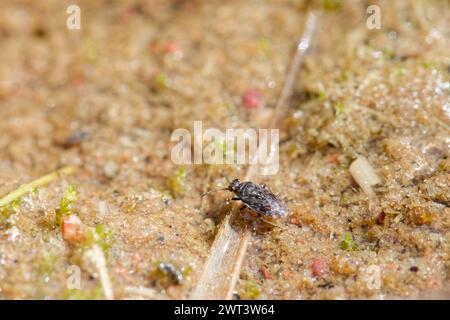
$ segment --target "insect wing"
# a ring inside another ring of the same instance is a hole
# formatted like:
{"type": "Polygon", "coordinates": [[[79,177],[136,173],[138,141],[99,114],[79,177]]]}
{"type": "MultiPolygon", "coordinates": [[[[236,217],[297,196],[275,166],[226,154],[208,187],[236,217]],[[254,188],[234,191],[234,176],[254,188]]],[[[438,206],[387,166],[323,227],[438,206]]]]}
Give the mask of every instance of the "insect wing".
{"type": "Polygon", "coordinates": [[[248,207],[257,212],[263,215],[270,216],[278,217],[282,217],[287,215],[287,210],[276,196],[271,192],[269,190],[259,186],[254,188],[250,194],[246,197],[244,202],[248,207]]]}

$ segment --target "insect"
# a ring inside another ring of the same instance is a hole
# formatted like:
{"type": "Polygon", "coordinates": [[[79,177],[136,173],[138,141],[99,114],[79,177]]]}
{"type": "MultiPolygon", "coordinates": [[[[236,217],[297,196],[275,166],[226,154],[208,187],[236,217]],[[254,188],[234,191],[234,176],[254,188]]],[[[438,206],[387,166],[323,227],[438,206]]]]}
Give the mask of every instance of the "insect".
{"type": "MultiPolygon", "coordinates": [[[[233,179],[227,188],[217,190],[215,191],[224,190],[234,192],[236,196],[231,200],[239,200],[243,202],[244,206],[241,210],[246,207],[247,207],[258,213],[265,222],[273,225],[278,226],[264,219],[263,217],[280,218],[287,216],[289,211],[281,201],[265,184],[259,185],[249,181],[242,182],[238,179],[233,179]]],[[[208,192],[203,195],[209,194],[208,192]]]]}
{"type": "Polygon", "coordinates": [[[163,275],[167,276],[170,281],[174,284],[178,285],[182,284],[184,280],[182,271],[179,268],[172,264],[162,262],[158,264],[157,271],[156,273],[154,272],[152,273],[156,274],[159,272],[163,275]]]}

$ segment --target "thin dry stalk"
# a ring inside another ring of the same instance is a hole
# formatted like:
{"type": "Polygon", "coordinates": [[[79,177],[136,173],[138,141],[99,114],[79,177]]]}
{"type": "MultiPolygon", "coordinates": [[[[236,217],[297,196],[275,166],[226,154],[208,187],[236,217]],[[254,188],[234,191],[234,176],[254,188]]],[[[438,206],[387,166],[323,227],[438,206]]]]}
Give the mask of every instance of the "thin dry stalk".
{"type": "MultiPolygon", "coordinates": [[[[231,299],[240,274],[243,259],[251,237],[250,229],[235,228],[230,224],[234,216],[238,214],[239,206],[236,204],[223,220],[213,243],[210,254],[205,265],[202,273],[191,295],[191,299],[231,299]]],[[[287,108],[287,102],[292,93],[292,89],[296,75],[302,63],[304,55],[310,46],[311,39],[317,23],[317,13],[311,10],[308,14],[305,26],[305,30],[297,45],[296,52],[275,108],[273,117],[269,127],[274,128],[279,125],[280,121],[285,115],[287,108]]],[[[251,165],[248,170],[244,180],[252,180],[255,176],[258,169],[258,165],[251,165]]],[[[259,153],[257,149],[256,154],[252,156],[256,158],[259,153]]],[[[259,144],[264,145],[265,141],[259,144]]],[[[272,151],[274,146],[271,146],[272,151]]]]}
{"type": "Polygon", "coordinates": [[[127,286],[129,287],[125,287],[124,292],[126,295],[127,299],[132,299],[134,300],[138,298],[141,299],[162,300],[165,296],[160,292],[157,290],[153,288],[141,287],[127,286]]]}
{"type": "Polygon", "coordinates": [[[94,264],[100,277],[100,281],[105,298],[109,300],[114,300],[114,294],[107,267],[105,256],[102,250],[99,245],[95,244],[90,249],[85,252],[85,256],[94,264]]]}
{"type": "Polygon", "coordinates": [[[53,181],[57,179],[62,175],[71,175],[75,171],[75,167],[71,166],[67,166],[58,170],[46,175],[39,178],[27,184],[22,185],[17,189],[7,194],[7,195],[0,199],[0,208],[4,207],[26,194],[33,191],[37,188],[48,184],[53,181]]]}

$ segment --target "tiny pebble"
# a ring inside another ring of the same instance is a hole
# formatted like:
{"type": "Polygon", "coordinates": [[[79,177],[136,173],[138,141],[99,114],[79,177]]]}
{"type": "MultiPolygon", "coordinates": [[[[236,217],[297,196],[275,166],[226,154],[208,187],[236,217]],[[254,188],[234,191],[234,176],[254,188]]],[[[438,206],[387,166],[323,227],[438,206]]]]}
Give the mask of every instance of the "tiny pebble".
{"type": "Polygon", "coordinates": [[[260,92],[255,90],[247,90],[242,96],[241,100],[244,107],[248,109],[254,109],[258,108],[262,106],[262,96],[260,92]]]}
{"type": "Polygon", "coordinates": [[[263,266],[260,269],[260,271],[264,279],[270,279],[270,273],[267,267],[263,266]]]}
{"type": "Polygon", "coordinates": [[[117,173],[119,168],[117,164],[116,163],[112,161],[108,161],[104,166],[103,168],[105,176],[109,178],[111,178],[115,177],[117,173]]]}
{"type": "Polygon", "coordinates": [[[314,259],[311,265],[311,267],[312,275],[316,277],[320,277],[324,275],[328,272],[328,266],[326,262],[320,259],[314,259]]]}
{"type": "Polygon", "coordinates": [[[164,51],[167,53],[172,53],[178,51],[180,51],[180,47],[178,43],[174,42],[169,42],[164,45],[164,51]]]}
{"type": "Polygon", "coordinates": [[[98,214],[100,217],[104,217],[107,212],[108,208],[108,205],[106,201],[99,201],[98,204],[98,214]]]}
{"type": "Polygon", "coordinates": [[[79,238],[81,227],[81,221],[79,217],[75,215],[68,215],[70,216],[63,217],[61,221],[61,232],[64,240],[68,241],[69,242],[74,242],[78,240],[79,238]]]}

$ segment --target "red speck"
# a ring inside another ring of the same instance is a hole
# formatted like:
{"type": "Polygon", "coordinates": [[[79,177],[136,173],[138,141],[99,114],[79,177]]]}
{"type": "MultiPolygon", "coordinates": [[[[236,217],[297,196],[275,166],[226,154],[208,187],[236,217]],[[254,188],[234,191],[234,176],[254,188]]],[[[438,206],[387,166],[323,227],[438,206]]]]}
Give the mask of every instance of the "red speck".
{"type": "Polygon", "coordinates": [[[120,18],[121,22],[126,23],[128,23],[133,17],[135,13],[135,9],[131,6],[126,6],[122,8],[120,12],[120,18]]]}
{"type": "Polygon", "coordinates": [[[161,50],[161,46],[157,43],[150,43],[148,46],[149,53],[154,54],[159,54],[161,50]]]}
{"type": "Polygon", "coordinates": [[[332,163],[339,164],[339,157],[340,157],[339,153],[334,153],[330,155],[329,160],[332,163]]]}
{"type": "Polygon", "coordinates": [[[176,42],[171,41],[173,42],[168,42],[163,44],[159,42],[153,42],[149,44],[148,49],[151,54],[168,54],[176,52],[181,51],[181,49],[180,45],[176,42]]]}
{"type": "Polygon", "coordinates": [[[28,91],[27,86],[23,84],[19,84],[16,91],[17,96],[23,97],[27,95],[28,91]]]}
{"type": "Polygon", "coordinates": [[[61,230],[64,241],[65,240],[69,242],[75,242],[75,241],[79,240],[80,233],[81,227],[81,223],[82,223],[78,216],[74,215],[68,215],[70,216],[66,216],[61,219],[61,230]]]}
{"type": "Polygon", "coordinates": [[[73,84],[77,87],[80,87],[85,84],[85,80],[83,76],[78,76],[73,80],[73,84]]]}
{"type": "Polygon", "coordinates": [[[291,272],[289,270],[285,270],[282,274],[283,274],[284,278],[287,279],[291,278],[291,272]]]}
{"type": "Polygon", "coordinates": [[[384,225],[384,221],[385,221],[386,214],[382,211],[379,215],[377,221],[378,219],[378,223],[381,225],[384,225]]]}
{"type": "Polygon", "coordinates": [[[368,102],[368,107],[372,109],[376,109],[376,101],[372,100],[368,102]]]}
{"type": "Polygon", "coordinates": [[[264,266],[263,265],[260,269],[260,271],[264,279],[266,279],[266,280],[271,278],[270,275],[268,268],[264,266]]]}
{"type": "Polygon", "coordinates": [[[294,225],[300,226],[301,225],[300,220],[296,217],[291,217],[289,221],[289,223],[293,224],[294,225]]]}
{"type": "Polygon", "coordinates": [[[244,107],[248,109],[254,109],[258,108],[262,106],[262,96],[260,92],[255,90],[247,90],[242,96],[241,100],[244,107]]]}
{"type": "Polygon", "coordinates": [[[311,268],[313,276],[318,277],[320,277],[328,273],[328,264],[323,260],[319,259],[315,258],[317,259],[314,259],[311,265],[311,268]]]}
{"type": "Polygon", "coordinates": [[[171,53],[175,52],[180,51],[180,47],[178,43],[174,42],[169,42],[164,45],[164,52],[167,53],[171,53]]]}

